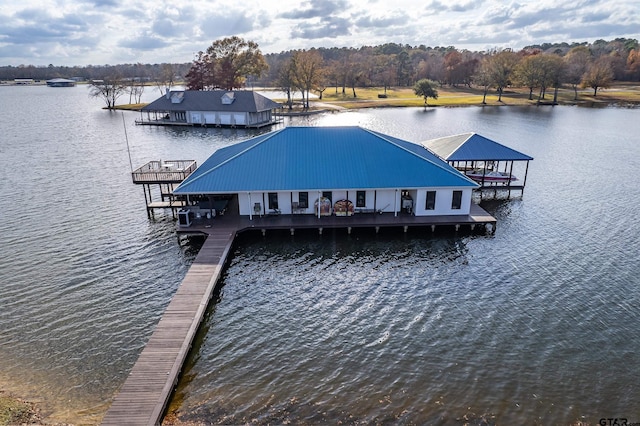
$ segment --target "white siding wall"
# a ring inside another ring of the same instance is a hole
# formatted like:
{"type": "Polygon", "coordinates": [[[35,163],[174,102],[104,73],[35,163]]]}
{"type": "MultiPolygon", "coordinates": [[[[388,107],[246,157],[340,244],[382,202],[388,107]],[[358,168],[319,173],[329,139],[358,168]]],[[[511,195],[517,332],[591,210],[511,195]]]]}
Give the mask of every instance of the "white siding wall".
{"type": "MultiPolygon", "coordinates": [[[[472,188],[428,188],[436,191],[435,210],[426,210],[426,195],[427,189],[410,190],[414,203],[413,209],[416,216],[441,215],[469,215],[472,199],[472,188]],[[461,208],[455,210],[451,208],[454,190],[462,190],[461,208]]],[[[387,213],[393,213],[395,209],[401,211],[401,190],[366,190],[366,209],[382,210],[387,213]]],[[[260,203],[263,214],[268,213],[268,193],[257,192],[249,194],[245,192],[238,194],[240,215],[254,215],[254,203],[260,203]]],[[[282,214],[292,214],[291,202],[298,202],[298,192],[278,192],[278,207],[282,214]]],[[[356,190],[337,190],[332,192],[332,203],[342,199],[348,199],[353,202],[355,207],[356,199],[356,190]]],[[[308,191],[308,208],[300,213],[314,214],[314,204],[320,194],[316,191],[308,191]]]]}
{"type": "Polygon", "coordinates": [[[436,191],[435,210],[426,210],[426,194],[427,190],[422,189],[418,191],[416,199],[414,199],[414,210],[416,216],[441,215],[468,215],[470,211],[470,205],[472,201],[472,189],[468,188],[429,188],[436,191]],[[451,209],[454,190],[461,190],[462,192],[461,209],[451,209]]]}
{"type": "MultiPolygon", "coordinates": [[[[394,205],[398,209],[400,209],[400,191],[392,190],[377,190],[375,198],[375,209],[384,212],[394,212],[394,205]]],[[[369,201],[367,198],[367,204],[369,201]]]]}
{"type": "Polygon", "coordinates": [[[218,111],[190,111],[186,113],[187,118],[187,122],[195,124],[222,125],[235,125],[242,126],[262,123],[270,121],[271,111],[267,111],[258,113],[237,112],[233,113],[218,111]]]}

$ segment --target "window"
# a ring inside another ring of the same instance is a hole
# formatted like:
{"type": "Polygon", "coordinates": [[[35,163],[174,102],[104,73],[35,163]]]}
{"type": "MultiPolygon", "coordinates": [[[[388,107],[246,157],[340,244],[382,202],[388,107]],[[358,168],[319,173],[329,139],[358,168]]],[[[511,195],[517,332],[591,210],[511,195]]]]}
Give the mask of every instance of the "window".
{"type": "Polygon", "coordinates": [[[451,208],[454,209],[461,209],[462,193],[462,191],[453,191],[452,204],[451,208]]]}
{"type": "Polygon", "coordinates": [[[277,210],[278,208],[278,197],[277,193],[268,193],[268,208],[272,210],[277,210]]]}
{"type": "Polygon", "coordinates": [[[308,208],[308,192],[300,192],[298,196],[298,207],[304,209],[308,208]]]}
{"type": "Polygon", "coordinates": [[[426,202],[425,209],[428,210],[434,210],[435,208],[436,195],[436,191],[427,191],[426,194],[426,202]]]}
{"type": "Polygon", "coordinates": [[[332,201],[332,192],[330,191],[326,191],[322,193],[322,197],[324,197],[328,199],[330,201],[332,201]]]}
{"type": "Polygon", "coordinates": [[[366,191],[357,191],[356,198],[356,207],[358,207],[362,208],[366,207],[366,191]]]}

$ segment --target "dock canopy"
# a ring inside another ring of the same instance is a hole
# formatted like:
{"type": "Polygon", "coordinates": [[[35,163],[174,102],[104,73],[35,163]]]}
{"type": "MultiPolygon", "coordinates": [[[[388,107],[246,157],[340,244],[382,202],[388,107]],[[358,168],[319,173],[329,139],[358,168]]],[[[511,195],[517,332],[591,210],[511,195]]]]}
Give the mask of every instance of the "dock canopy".
{"type": "Polygon", "coordinates": [[[507,189],[510,197],[512,189],[523,192],[526,183],[529,162],[534,158],[473,132],[430,140],[420,143],[427,149],[480,184],[480,190],[487,189],[507,189]],[[525,175],[518,178],[514,173],[514,163],[524,164],[524,170],[520,169],[525,175]]]}
{"type": "Polygon", "coordinates": [[[478,134],[472,132],[435,139],[422,142],[423,146],[444,160],[449,162],[470,161],[528,161],[533,160],[533,158],[478,134]]]}

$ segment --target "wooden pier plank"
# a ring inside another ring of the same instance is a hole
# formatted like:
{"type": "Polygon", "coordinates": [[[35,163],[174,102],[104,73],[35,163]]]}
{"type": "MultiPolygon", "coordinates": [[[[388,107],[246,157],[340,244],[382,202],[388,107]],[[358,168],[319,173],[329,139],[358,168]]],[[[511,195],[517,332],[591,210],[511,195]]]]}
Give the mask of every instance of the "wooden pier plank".
{"type": "Polygon", "coordinates": [[[493,224],[495,228],[496,219],[479,206],[472,204],[470,215],[421,217],[409,215],[373,214],[360,214],[349,217],[326,217],[318,218],[312,215],[288,215],[241,218],[224,217],[195,223],[191,228],[178,229],[178,233],[205,233],[207,238],[156,327],[125,382],[113,401],[103,420],[102,425],[152,425],[159,424],[203,316],[220,275],[236,234],[242,230],[317,228],[378,227],[493,224]]]}
{"type": "Polygon", "coordinates": [[[210,228],[208,237],[157,325],[155,329],[102,421],[102,425],[154,425],[159,424],[195,335],[203,317],[236,233],[233,227],[210,228]]]}

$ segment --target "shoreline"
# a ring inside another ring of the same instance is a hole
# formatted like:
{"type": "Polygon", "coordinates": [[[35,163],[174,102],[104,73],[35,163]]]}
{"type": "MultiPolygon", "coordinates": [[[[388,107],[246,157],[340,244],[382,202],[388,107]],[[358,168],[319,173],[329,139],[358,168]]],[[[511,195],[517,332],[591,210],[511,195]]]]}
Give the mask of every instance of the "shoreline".
{"type": "MultiPolygon", "coordinates": [[[[494,90],[490,91],[485,95],[482,89],[463,87],[439,87],[437,99],[429,99],[427,107],[424,103],[424,99],[415,95],[412,88],[406,87],[387,89],[382,98],[381,93],[384,89],[378,87],[358,88],[356,97],[341,93],[341,88],[332,87],[326,90],[322,99],[316,97],[310,100],[310,109],[303,109],[301,98],[295,97],[291,111],[287,106],[286,99],[275,98],[271,100],[282,103],[283,107],[279,115],[288,116],[301,116],[329,112],[374,108],[426,107],[426,109],[467,107],[544,106],[575,106],[593,108],[605,107],[632,108],[640,107],[640,82],[622,82],[605,89],[598,89],[598,96],[593,96],[592,89],[579,89],[577,99],[572,88],[561,88],[558,92],[556,103],[553,99],[553,91],[549,91],[544,98],[538,100],[535,94],[529,100],[529,90],[525,88],[511,88],[503,93],[500,100],[494,90]]],[[[124,110],[139,111],[145,104],[122,104],[114,106],[114,110],[124,110]]],[[[270,90],[264,88],[263,92],[270,90]]]]}

